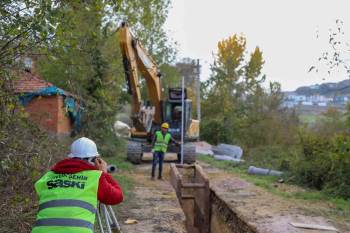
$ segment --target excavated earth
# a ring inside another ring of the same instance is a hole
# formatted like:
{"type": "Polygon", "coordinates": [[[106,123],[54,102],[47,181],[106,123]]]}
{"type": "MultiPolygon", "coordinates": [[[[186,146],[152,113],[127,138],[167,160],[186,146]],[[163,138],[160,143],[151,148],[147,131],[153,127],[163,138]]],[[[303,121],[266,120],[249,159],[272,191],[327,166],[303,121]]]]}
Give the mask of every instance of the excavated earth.
{"type": "MultiPolygon", "coordinates": [[[[219,169],[213,167],[205,163],[201,162],[200,164],[208,175],[210,180],[211,190],[212,210],[214,217],[211,222],[212,228],[212,232],[220,232],[224,233],[229,232],[280,233],[325,233],[334,231],[309,230],[294,227],[289,223],[293,222],[326,226],[332,226],[336,228],[341,232],[350,232],[350,224],[343,221],[332,220],[322,216],[322,213],[331,207],[326,204],[312,203],[301,200],[297,202],[290,199],[286,199],[270,193],[232,174],[229,174],[219,169]]],[[[281,189],[285,188],[285,192],[289,191],[287,187],[281,187],[281,189]]]]}

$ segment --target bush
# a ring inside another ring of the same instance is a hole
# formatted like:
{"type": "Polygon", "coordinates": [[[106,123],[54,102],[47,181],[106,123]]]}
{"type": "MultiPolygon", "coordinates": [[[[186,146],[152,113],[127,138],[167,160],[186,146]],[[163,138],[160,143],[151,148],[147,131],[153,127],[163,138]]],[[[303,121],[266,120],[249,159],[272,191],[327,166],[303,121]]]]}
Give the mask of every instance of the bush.
{"type": "Polygon", "coordinates": [[[341,197],[346,199],[350,199],[350,135],[340,134],[330,137],[325,136],[314,133],[307,133],[301,136],[301,141],[302,151],[294,162],[291,168],[297,182],[319,190],[321,190],[335,197],[341,197]]]}
{"type": "Polygon", "coordinates": [[[103,130],[94,131],[92,135],[93,140],[96,142],[98,149],[99,153],[104,157],[111,157],[121,153],[126,153],[126,148],[125,150],[126,143],[124,142],[126,141],[121,138],[116,136],[114,131],[112,130],[113,129],[109,130],[101,129],[103,130]]]}
{"type": "MultiPolygon", "coordinates": [[[[0,228],[0,232],[30,232],[31,228],[36,216],[37,210],[37,198],[33,184],[57,161],[64,157],[69,148],[69,141],[59,141],[55,138],[50,137],[44,132],[27,122],[25,118],[21,118],[18,114],[14,114],[6,125],[1,125],[0,130],[0,148],[1,152],[0,157],[0,203],[1,201],[0,214],[1,221],[0,228]]],[[[2,123],[4,118],[0,118],[2,123]]]]}
{"type": "Polygon", "coordinates": [[[200,128],[201,126],[200,132],[201,130],[201,138],[202,138],[212,144],[217,144],[221,142],[232,143],[232,138],[229,137],[230,133],[228,132],[230,131],[229,127],[225,127],[224,122],[223,120],[219,119],[204,119],[201,123],[200,128]]]}
{"type": "Polygon", "coordinates": [[[269,145],[265,146],[260,146],[249,150],[244,156],[244,160],[246,160],[248,164],[253,166],[271,169],[279,170],[283,170],[285,171],[290,169],[290,163],[296,152],[297,148],[293,147],[289,147],[278,145],[272,146],[269,145]]]}

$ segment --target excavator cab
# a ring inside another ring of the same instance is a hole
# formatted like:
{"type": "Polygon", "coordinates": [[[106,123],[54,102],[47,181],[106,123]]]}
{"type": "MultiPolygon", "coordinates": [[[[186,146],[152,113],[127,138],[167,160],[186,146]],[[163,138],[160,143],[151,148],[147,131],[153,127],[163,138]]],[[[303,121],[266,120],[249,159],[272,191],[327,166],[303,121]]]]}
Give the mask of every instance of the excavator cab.
{"type": "MultiPolygon", "coordinates": [[[[163,102],[163,121],[167,122],[170,126],[169,131],[175,139],[180,140],[181,136],[181,131],[182,109],[182,100],[181,96],[182,90],[178,88],[169,88],[169,99],[163,102]]],[[[184,103],[185,104],[184,111],[184,134],[187,139],[186,134],[187,130],[191,123],[192,117],[192,101],[187,98],[187,92],[185,88],[184,103]]]]}

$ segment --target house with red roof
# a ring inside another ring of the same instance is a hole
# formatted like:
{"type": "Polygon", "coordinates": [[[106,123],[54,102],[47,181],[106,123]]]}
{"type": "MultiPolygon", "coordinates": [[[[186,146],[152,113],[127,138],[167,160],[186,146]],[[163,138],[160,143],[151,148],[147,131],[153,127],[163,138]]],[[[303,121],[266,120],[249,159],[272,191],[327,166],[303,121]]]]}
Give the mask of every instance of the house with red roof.
{"type": "Polygon", "coordinates": [[[70,93],[56,87],[51,83],[44,80],[29,71],[19,71],[17,76],[19,77],[14,83],[14,91],[19,97],[24,109],[28,114],[30,120],[37,124],[42,129],[50,133],[57,135],[70,135],[78,120],[80,126],[80,110],[79,101],[77,101],[77,97],[70,93]]]}

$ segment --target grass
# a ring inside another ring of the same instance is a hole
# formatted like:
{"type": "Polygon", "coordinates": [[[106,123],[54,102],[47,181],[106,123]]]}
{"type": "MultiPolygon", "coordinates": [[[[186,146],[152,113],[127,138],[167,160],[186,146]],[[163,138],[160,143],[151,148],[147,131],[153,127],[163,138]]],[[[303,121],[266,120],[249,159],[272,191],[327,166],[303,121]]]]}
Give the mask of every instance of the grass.
{"type": "Polygon", "coordinates": [[[299,118],[302,123],[309,124],[313,124],[317,122],[321,117],[319,115],[313,114],[303,114],[299,115],[299,118]]]}
{"type": "Polygon", "coordinates": [[[134,180],[129,176],[125,174],[116,174],[112,176],[117,180],[119,184],[122,189],[124,196],[124,202],[129,200],[130,198],[130,194],[134,186],[134,180]]]}
{"type": "Polygon", "coordinates": [[[224,170],[227,172],[239,175],[243,179],[247,180],[257,186],[265,188],[269,190],[272,188],[274,188],[273,185],[278,179],[277,177],[269,176],[251,176],[247,174],[247,172],[248,166],[229,161],[225,161],[215,160],[213,157],[209,156],[198,156],[197,159],[201,161],[205,162],[216,167],[224,170]]]}
{"type": "MultiPolygon", "coordinates": [[[[296,200],[303,200],[311,202],[323,202],[325,201],[335,208],[330,208],[329,212],[333,212],[331,214],[341,217],[346,217],[350,216],[350,200],[341,199],[332,197],[320,191],[314,190],[309,189],[299,188],[290,192],[280,190],[276,184],[279,178],[270,176],[255,176],[247,174],[248,165],[243,164],[239,164],[229,161],[222,161],[216,160],[210,156],[198,156],[197,159],[201,161],[205,162],[217,168],[225,170],[226,172],[238,175],[241,178],[251,183],[264,189],[273,194],[280,196],[284,198],[296,200]]],[[[350,219],[347,219],[348,222],[350,219]]]]}

